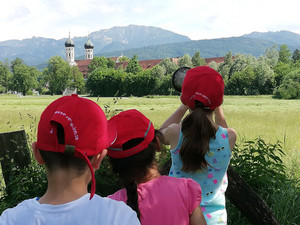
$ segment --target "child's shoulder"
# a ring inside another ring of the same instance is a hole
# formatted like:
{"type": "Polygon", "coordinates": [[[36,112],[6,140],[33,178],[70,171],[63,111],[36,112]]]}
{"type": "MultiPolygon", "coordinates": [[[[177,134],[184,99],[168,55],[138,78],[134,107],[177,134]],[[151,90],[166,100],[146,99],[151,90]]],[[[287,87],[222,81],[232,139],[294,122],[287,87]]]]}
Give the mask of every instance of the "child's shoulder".
{"type": "Polygon", "coordinates": [[[127,200],[127,193],[125,188],[123,188],[112,194],[107,196],[108,199],[113,199],[113,200],[126,202],[127,200]]]}
{"type": "Polygon", "coordinates": [[[218,136],[218,135],[224,139],[228,139],[230,147],[230,149],[233,149],[234,146],[237,138],[237,134],[235,130],[236,129],[230,128],[224,128],[220,126],[219,127],[219,128],[216,135],[218,136]]]}
{"type": "Polygon", "coordinates": [[[181,125],[177,123],[172,123],[174,124],[170,124],[166,129],[165,127],[165,134],[168,135],[172,135],[179,134],[181,127],[181,125]]]}
{"type": "Polygon", "coordinates": [[[171,185],[175,184],[174,185],[180,188],[180,186],[191,187],[189,186],[194,186],[198,187],[200,185],[197,182],[190,178],[181,178],[166,176],[161,176],[161,182],[165,182],[170,184],[171,185]]]}

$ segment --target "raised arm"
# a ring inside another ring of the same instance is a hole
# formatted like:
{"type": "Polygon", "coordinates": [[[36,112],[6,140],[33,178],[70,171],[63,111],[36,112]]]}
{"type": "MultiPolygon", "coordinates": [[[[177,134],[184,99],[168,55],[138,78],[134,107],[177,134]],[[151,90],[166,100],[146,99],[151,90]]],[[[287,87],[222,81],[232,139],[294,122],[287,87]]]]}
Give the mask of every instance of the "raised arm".
{"type": "Polygon", "coordinates": [[[173,148],[176,147],[177,144],[179,139],[180,131],[180,126],[179,124],[181,120],[185,114],[188,109],[188,107],[182,104],[181,104],[169,118],[164,122],[159,130],[161,134],[159,137],[161,143],[166,145],[170,145],[172,149],[173,148]]]}
{"type": "Polygon", "coordinates": [[[230,148],[232,150],[235,144],[236,140],[237,137],[236,132],[233,128],[228,128],[228,126],[225,119],[225,114],[224,116],[223,110],[221,106],[219,106],[214,110],[215,116],[215,122],[216,124],[222,126],[220,127],[226,128],[228,132],[228,136],[230,148]]]}
{"type": "Polygon", "coordinates": [[[160,129],[160,130],[166,128],[170,125],[174,123],[178,123],[178,125],[185,114],[186,112],[189,108],[186,106],[182,104],[172,113],[172,114],[162,125],[160,129]]]}
{"type": "Polygon", "coordinates": [[[224,128],[228,128],[228,126],[225,119],[225,114],[224,116],[223,110],[221,106],[217,107],[214,111],[215,115],[215,122],[218,126],[219,125],[224,128]]]}

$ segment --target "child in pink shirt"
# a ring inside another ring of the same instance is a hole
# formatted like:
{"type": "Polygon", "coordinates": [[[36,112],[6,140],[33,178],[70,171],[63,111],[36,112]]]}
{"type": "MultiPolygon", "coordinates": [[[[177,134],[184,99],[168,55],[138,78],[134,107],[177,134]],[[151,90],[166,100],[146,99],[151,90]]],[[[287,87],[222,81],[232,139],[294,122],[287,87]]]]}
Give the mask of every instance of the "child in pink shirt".
{"type": "Polygon", "coordinates": [[[132,209],[136,211],[142,225],[175,225],[202,225],[206,224],[203,214],[199,205],[201,201],[201,189],[198,183],[190,179],[182,179],[166,176],[161,176],[158,170],[155,160],[155,152],[161,149],[158,137],[159,133],[155,131],[151,121],[142,114],[136,110],[127,110],[111,118],[108,122],[109,128],[109,132],[116,132],[117,136],[116,140],[108,149],[108,153],[113,170],[117,173],[124,184],[124,188],[109,196],[109,198],[127,203],[132,209]]]}

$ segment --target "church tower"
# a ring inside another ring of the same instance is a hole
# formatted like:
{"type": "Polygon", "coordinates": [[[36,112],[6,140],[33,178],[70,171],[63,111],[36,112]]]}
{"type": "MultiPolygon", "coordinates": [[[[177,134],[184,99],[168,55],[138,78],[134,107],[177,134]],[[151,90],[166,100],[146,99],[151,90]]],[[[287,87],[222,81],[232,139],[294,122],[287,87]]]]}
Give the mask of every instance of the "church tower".
{"type": "Polygon", "coordinates": [[[88,36],[88,41],[84,44],[85,52],[85,59],[93,59],[93,52],[94,44],[91,42],[89,37],[88,36]]]}
{"type": "Polygon", "coordinates": [[[70,37],[70,31],[69,33],[69,38],[67,39],[65,43],[66,51],[66,61],[71,65],[76,65],[75,60],[74,61],[75,57],[74,48],[75,45],[73,41],[70,37]]]}

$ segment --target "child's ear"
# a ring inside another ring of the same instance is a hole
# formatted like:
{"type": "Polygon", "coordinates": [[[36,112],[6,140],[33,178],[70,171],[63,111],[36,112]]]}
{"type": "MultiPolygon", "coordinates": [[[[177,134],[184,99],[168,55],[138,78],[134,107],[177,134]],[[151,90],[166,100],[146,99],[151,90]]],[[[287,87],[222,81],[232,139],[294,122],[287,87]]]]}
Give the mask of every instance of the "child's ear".
{"type": "Polygon", "coordinates": [[[102,161],[106,155],[107,153],[107,149],[103,149],[105,150],[101,150],[103,151],[97,155],[96,156],[92,158],[91,163],[93,167],[95,170],[99,169],[100,165],[102,161]]]}
{"type": "Polygon", "coordinates": [[[156,136],[155,139],[155,143],[156,151],[159,152],[161,151],[161,145],[159,139],[160,138],[156,136]]]}
{"type": "Polygon", "coordinates": [[[40,151],[41,150],[37,149],[36,144],[36,142],[33,142],[32,145],[33,153],[36,160],[40,165],[43,165],[44,163],[44,161],[40,153],[40,151]]]}

